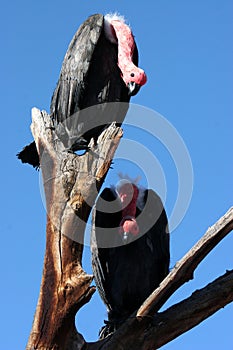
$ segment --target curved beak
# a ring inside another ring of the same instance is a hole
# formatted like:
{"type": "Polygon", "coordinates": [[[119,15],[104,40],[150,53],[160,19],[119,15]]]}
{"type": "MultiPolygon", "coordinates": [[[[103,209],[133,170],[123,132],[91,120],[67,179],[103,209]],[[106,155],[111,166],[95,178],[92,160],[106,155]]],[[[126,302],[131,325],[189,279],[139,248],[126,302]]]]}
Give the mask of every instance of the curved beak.
{"type": "Polygon", "coordinates": [[[122,236],[123,243],[124,245],[128,243],[129,235],[129,233],[127,232],[123,232],[123,238],[122,236]]]}
{"type": "Polygon", "coordinates": [[[129,91],[129,93],[128,91],[129,96],[133,96],[137,94],[140,89],[141,85],[137,84],[134,82],[129,82],[127,86],[129,91]]]}

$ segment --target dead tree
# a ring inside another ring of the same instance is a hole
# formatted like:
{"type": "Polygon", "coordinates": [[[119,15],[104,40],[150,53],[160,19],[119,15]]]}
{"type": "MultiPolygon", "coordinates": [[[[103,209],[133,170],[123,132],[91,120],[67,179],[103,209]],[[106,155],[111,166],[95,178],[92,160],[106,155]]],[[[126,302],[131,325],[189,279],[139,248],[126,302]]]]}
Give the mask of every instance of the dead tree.
{"type": "Polygon", "coordinates": [[[33,108],[32,115],[32,131],[40,157],[47,208],[46,249],[41,287],[33,324],[26,350],[38,349],[85,350],[107,349],[116,350],[124,349],[145,350],[158,348],[195,326],[233,300],[233,271],[229,271],[202,289],[195,292],[190,297],[162,312],[158,312],[161,307],[174,292],[183,284],[193,278],[193,273],[196,267],[204,258],[233,228],[233,207],[216,224],[209,228],[203,237],[185,256],[174,268],[161,284],[135,313],[112,335],[103,340],[88,344],[75,328],[75,315],[82,306],[89,301],[95,291],[95,287],[91,286],[92,276],[86,274],[82,267],[83,238],[86,223],[95,199],[109,168],[116,149],[122,135],[122,130],[113,123],[104,130],[97,140],[97,145],[90,144],[90,150],[81,156],[67,152],[61,142],[57,140],[51,124],[51,120],[48,114],[33,108]]]}

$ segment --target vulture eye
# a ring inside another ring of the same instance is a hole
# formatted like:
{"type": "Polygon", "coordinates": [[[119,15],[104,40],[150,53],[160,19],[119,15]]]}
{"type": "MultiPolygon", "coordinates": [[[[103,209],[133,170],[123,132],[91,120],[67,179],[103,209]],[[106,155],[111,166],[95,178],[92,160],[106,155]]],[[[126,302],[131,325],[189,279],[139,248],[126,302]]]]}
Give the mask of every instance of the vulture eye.
{"type": "Polygon", "coordinates": [[[132,78],[133,77],[136,75],[133,73],[130,74],[132,78]]]}

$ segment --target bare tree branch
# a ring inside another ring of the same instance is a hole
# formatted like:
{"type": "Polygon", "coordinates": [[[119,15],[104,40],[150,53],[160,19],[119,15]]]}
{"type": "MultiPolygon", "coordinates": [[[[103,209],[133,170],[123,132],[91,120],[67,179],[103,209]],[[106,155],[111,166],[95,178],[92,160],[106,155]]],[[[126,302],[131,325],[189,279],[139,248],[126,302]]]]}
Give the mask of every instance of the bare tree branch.
{"type": "Polygon", "coordinates": [[[120,350],[124,349],[145,350],[150,350],[158,348],[162,346],[195,326],[229,303],[233,301],[233,269],[217,279],[202,289],[195,292],[188,298],[173,306],[161,313],[157,313],[155,317],[148,316],[144,317],[138,317],[130,319],[114,334],[97,347],[93,347],[94,343],[89,345],[88,350],[98,349],[105,350],[120,350]]]}
{"type": "Polygon", "coordinates": [[[33,325],[28,343],[27,349],[65,349],[71,338],[76,340],[80,345],[84,343],[83,337],[78,336],[74,325],[76,312],[82,305],[88,302],[95,290],[94,286],[90,287],[92,276],[86,274],[82,267],[82,256],[84,231],[89,214],[99,190],[110,166],[115,151],[122,135],[122,130],[112,123],[98,138],[97,145],[91,144],[90,149],[86,154],[80,156],[67,152],[55,134],[50,116],[46,113],[34,108],[32,112],[32,130],[40,157],[40,161],[46,198],[47,212],[46,245],[43,274],[39,298],[33,325]]]}
{"type": "Polygon", "coordinates": [[[197,266],[218,243],[233,229],[233,207],[228,210],[228,211],[225,215],[218,220],[213,226],[209,228],[205,234],[185,256],[176,264],[174,268],[155,291],[150,295],[137,312],[137,316],[154,315],[160,308],[177,289],[186,282],[193,278],[193,273],[197,266]]]}
{"type": "MultiPolygon", "coordinates": [[[[206,287],[194,292],[192,296],[173,306],[164,312],[158,315],[154,320],[157,326],[147,334],[146,339],[149,340],[150,333],[156,347],[159,347],[167,343],[183,333],[189,330],[200,323],[205,319],[209,317],[217,311],[233,301],[233,270],[231,270],[208,285],[206,287]],[[163,325],[166,324],[167,332],[163,332],[163,325]]],[[[146,345],[143,349],[147,349],[146,345]]]]}
{"type": "Polygon", "coordinates": [[[104,340],[93,343],[86,343],[82,335],[78,333],[75,327],[75,315],[80,308],[89,301],[95,290],[91,285],[92,276],[86,274],[82,267],[82,256],[84,232],[89,213],[109,168],[115,151],[122,135],[122,130],[113,124],[106,129],[98,138],[97,145],[91,144],[88,152],[82,156],[78,156],[65,150],[63,145],[57,138],[52,128],[50,116],[45,112],[33,109],[33,117],[32,130],[40,156],[41,166],[47,207],[46,249],[44,263],[44,268],[39,298],[33,325],[27,346],[27,350],[37,349],[50,350],[60,349],[65,350],[123,349],[146,350],[158,348],[196,325],[233,300],[233,271],[229,272],[202,289],[195,292],[192,296],[161,313],[157,311],[179,287],[193,277],[194,270],[205,257],[233,228],[233,207],[217,223],[210,227],[203,237],[181,260],[161,284],[144,303],[115,333],[104,340]]]}
{"type": "Polygon", "coordinates": [[[89,343],[90,349],[112,349],[116,350],[125,349],[129,349],[134,345],[134,350],[154,349],[165,344],[169,341],[193,327],[228,303],[232,301],[233,285],[233,273],[231,272],[216,280],[211,284],[201,290],[194,293],[191,297],[160,314],[154,316],[159,309],[179,287],[192,278],[194,270],[205,257],[233,228],[233,208],[230,208],[226,214],[216,222],[186,255],[178,262],[174,268],[155,291],[154,291],[135,314],[130,318],[110,337],[101,344],[101,348],[89,343]],[[179,311],[180,315],[175,314],[175,311],[179,311]],[[150,329],[150,338],[148,331],[150,329]],[[181,321],[178,322],[179,316],[181,321]]]}

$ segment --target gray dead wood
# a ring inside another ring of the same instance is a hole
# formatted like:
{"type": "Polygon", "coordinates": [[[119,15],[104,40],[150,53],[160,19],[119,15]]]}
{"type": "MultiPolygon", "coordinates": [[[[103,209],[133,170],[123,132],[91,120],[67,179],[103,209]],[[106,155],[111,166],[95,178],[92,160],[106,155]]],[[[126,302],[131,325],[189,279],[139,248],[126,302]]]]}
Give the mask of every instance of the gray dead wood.
{"type": "Polygon", "coordinates": [[[62,143],[58,140],[54,131],[50,116],[46,112],[33,108],[32,113],[32,132],[39,152],[46,202],[47,216],[46,239],[46,247],[42,280],[38,303],[30,336],[27,345],[27,349],[59,349],[74,348],[69,343],[77,343],[79,348],[84,342],[82,336],[77,333],[75,326],[75,316],[80,307],[89,301],[96,288],[90,286],[93,278],[82,269],[82,257],[84,232],[90,211],[109,168],[116,149],[122,135],[122,130],[114,124],[110,125],[99,137],[96,146],[92,143],[88,152],[84,155],[80,156],[66,151],[62,143]]]}
{"type": "Polygon", "coordinates": [[[196,325],[233,300],[233,271],[229,272],[181,302],[160,313],[159,309],[178,288],[193,277],[193,273],[197,266],[205,257],[233,228],[233,207],[208,230],[201,240],[177,263],[175,267],[161,284],[134,314],[115,333],[104,340],[88,344],[75,328],[75,315],[82,306],[89,301],[95,290],[91,285],[92,279],[82,268],[82,259],[84,232],[87,220],[96,197],[106,175],[123,132],[112,123],[100,136],[96,145],[90,144],[90,150],[85,155],[80,156],[67,152],[56,136],[52,128],[50,116],[45,112],[33,109],[32,115],[33,119],[32,130],[40,156],[42,175],[47,207],[46,248],[44,262],[44,267],[38,303],[31,332],[26,349],[30,350],[34,349],[89,350],[103,349],[122,350],[146,350],[158,348],[196,325]]]}
{"type": "Polygon", "coordinates": [[[197,325],[217,311],[233,301],[233,270],[226,273],[202,289],[196,291],[188,298],[160,313],[158,313],[154,316],[134,317],[130,319],[114,334],[101,343],[98,347],[94,344],[89,344],[87,350],[94,350],[98,349],[105,350],[124,350],[128,349],[141,350],[154,350],[159,348],[197,325]]]}

